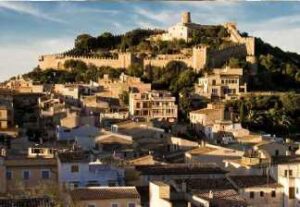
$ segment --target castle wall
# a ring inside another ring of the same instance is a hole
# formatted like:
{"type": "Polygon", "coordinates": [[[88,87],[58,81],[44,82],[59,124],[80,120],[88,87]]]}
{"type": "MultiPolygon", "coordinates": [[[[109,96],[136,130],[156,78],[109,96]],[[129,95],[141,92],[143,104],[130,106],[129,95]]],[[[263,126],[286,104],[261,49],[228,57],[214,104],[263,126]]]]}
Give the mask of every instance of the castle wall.
{"type": "Polygon", "coordinates": [[[181,61],[185,63],[188,67],[193,67],[192,58],[190,57],[182,57],[174,56],[170,55],[163,58],[150,58],[144,59],[144,67],[148,65],[159,67],[164,67],[171,61],[181,61]]]}
{"type": "Polygon", "coordinates": [[[57,55],[45,55],[40,57],[39,62],[39,67],[43,70],[45,70],[51,68],[55,69],[64,70],[64,65],[65,61],[70,60],[79,60],[85,62],[88,66],[88,64],[92,64],[98,67],[105,66],[107,66],[115,68],[126,68],[130,66],[128,65],[131,65],[133,61],[132,55],[129,53],[121,53],[123,54],[119,54],[118,58],[99,58],[91,57],[77,56],[57,55]]]}
{"type": "Polygon", "coordinates": [[[230,47],[220,50],[210,50],[208,53],[208,66],[214,68],[218,67],[222,67],[229,59],[233,57],[238,58],[246,57],[247,55],[246,45],[244,44],[240,44],[242,45],[238,45],[230,47]]]}
{"type": "Polygon", "coordinates": [[[255,38],[253,37],[242,37],[239,33],[236,27],[236,24],[234,23],[227,23],[223,26],[226,28],[230,35],[230,38],[233,42],[241,44],[245,44],[246,45],[247,53],[248,56],[254,56],[255,54],[255,38]]]}

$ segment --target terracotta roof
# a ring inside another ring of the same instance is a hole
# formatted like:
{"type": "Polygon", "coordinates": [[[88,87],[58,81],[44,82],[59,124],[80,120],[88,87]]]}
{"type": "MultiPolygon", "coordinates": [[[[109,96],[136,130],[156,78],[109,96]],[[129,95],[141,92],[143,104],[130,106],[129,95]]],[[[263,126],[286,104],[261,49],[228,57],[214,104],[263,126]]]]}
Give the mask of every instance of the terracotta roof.
{"type": "Polygon", "coordinates": [[[217,178],[213,179],[189,179],[187,182],[187,187],[192,191],[203,190],[207,189],[211,190],[216,189],[232,189],[234,188],[232,184],[229,182],[227,178],[217,178]]]}
{"type": "Polygon", "coordinates": [[[42,198],[31,198],[13,199],[7,199],[9,198],[0,199],[0,206],[3,207],[9,207],[14,206],[19,207],[23,206],[37,207],[48,207],[52,206],[51,201],[49,198],[45,197],[40,197],[42,198]]]}
{"type": "Polygon", "coordinates": [[[97,187],[95,188],[80,188],[73,190],[70,194],[73,200],[93,200],[114,199],[129,199],[127,198],[135,199],[139,199],[140,197],[139,193],[138,192],[135,187],[97,187]]]}
{"type": "Polygon", "coordinates": [[[195,174],[224,174],[228,172],[224,170],[223,170],[219,167],[215,165],[211,164],[169,164],[165,165],[145,165],[135,166],[136,170],[141,172],[141,174],[148,175],[176,175],[195,174]]]}
{"type": "Polygon", "coordinates": [[[242,188],[261,187],[277,188],[282,186],[275,181],[275,180],[270,177],[257,175],[245,175],[241,176],[230,176],[229,179],[233,181],[237,186],[237,187],[242,188]]]}
{"type": "Polygon", "coordinates": [[[275,164],[287,164],[300,163],[300,155],[295,155],[293,156],[283,156],[273,157],[272,159],[272,163],[275,164]]]}
{"type": "Polygon", "coordinates": [[[210,191],[210,190],[204,190],[197,193],[196,196],[206,200],[209,201],[210,205],[210,206],[229,207],[235,206],[238,207],[243,207],[247,206],[247,203],[235,190],[231,189],[227,189],[225,190],[215,190],[211,191],[212,192],[212,196],[210,196],[210,191]]]}

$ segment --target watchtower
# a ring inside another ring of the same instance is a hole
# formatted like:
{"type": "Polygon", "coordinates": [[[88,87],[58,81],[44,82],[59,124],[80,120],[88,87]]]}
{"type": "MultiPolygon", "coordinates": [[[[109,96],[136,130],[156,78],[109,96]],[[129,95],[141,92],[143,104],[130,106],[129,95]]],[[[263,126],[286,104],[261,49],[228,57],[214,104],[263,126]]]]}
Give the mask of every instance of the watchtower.
{"type": "Polygon", "coordinates": [[[185,24],[191,23],[191,17],[190,12],[184,12],[182,14],[181,21],[184,25],[185,24]]]}

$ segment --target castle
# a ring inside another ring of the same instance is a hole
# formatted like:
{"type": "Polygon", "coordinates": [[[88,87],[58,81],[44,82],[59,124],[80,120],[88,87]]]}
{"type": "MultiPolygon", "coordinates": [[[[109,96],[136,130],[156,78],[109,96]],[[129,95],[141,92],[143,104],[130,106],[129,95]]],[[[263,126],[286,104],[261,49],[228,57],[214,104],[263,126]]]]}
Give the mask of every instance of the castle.
{"type": "MultiPolygon", "coordinates": [[[[87,64],[92,64],[98,67],[107,66],[114,68],[128,68],[129,66],[137,61],[142,62],[144,67],[148,65],[161,67],[165,67],[170,61],[181,61],[185,63],[190,67],[197,71],[207,67],[211,68],[223,66],[231,57],[244,58],[255,68],[256,63],[255,52],[255,37],[245,37],[241,36],[237,29],[236,23],[225,23],[223,26],[229,34],[229,39],[233,44],[225,48],[213,49],[206,45],[200,45],[192,48],[192,54],[188,56],[180,53],[176,54],[159,55],[155,57],[148,57],[138,60],[137,55],[132,53],[118,53],[118,58],[103,58],[95,57],[73,56],[62,54],[48,55],[44,55],[39,58],[39,67],[43,70],[51,68],[62,70],[64,70],[64,62],[71,59],[83,61],[87,64]]],[[[181,21],[175,25],[170,27],[165,33],[151,36],[148,40],[153,41],[161,40],[166,41],[170,41],[176,39],[182,39],[185,41],[189,41],[194,31],[206,26],[194,23],[192,23],[190,12],[183,12],[181,21]]]]}

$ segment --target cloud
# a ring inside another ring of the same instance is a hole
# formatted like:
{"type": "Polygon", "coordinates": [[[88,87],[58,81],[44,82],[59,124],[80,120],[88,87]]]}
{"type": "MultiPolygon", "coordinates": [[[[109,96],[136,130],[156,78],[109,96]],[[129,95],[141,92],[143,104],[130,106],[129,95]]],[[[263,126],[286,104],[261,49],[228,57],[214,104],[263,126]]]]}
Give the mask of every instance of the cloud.
{"type": "Polygon", "coordinates": [[[35,17],[50,21],[61,23],[66,23],[64,20],[53,17],[41,11],[27,2],[28,3],[18,2],[0,2],[0,8],[12,11],[23,14],[26,14],[35,17]]]}
{"type": "Polygon", "coordinates": [[[13,45],[11,44],[3,45],[3,47],[0,47],[0,55],[1,59],[0,70],[1,71],[0,76],[0,82],[6,80],[11,77],[25,73],[31,71],[38,63],[38,57],[43,54],[48,54],[57,53],[68,50],[73,47],[73,38],[62,37],[61,38],[51,39],[44,39],[36,40],[33,43],[29,42],[25,42],[21,43],[19,42],[13,45]]]}
{"type": "MultiPolygon", "coordinates": [[[[135,7],[134,10],[135,13],[141,17],[148,19],[146,20],[151,20],[155,22],[157,25],[157,23],[162,26],[166,26],[174,23],[177,22],[176,17],[174,20],[174,13],[173,11],[164,9],[156,12],[145,9],[141,7],[135,7]]],[[[140,20],[142,24],[142,22],[144,21],[140,20]]],[[[152,23],[151,24],[154,26],[152,23]]],[[[149,22],[148,24],[150,24],[149,22]]]]}

